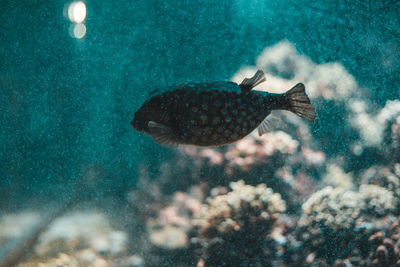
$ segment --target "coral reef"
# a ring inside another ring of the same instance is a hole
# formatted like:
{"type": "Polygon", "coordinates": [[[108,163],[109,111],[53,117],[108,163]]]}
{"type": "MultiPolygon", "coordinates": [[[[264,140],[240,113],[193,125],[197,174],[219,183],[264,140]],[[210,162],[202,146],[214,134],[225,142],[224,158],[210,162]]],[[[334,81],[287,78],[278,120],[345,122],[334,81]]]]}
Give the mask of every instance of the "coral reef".
{"type": "Polygon", "coordinates": [[[266,134],[260,137],[255,134],[252,134],[228,147],[218,148],[211,149],[211,148],[204,149],[191,147],[184,147],[179,151],[184,159],[189,155],[195,162],[195,167],[192,171],[191,176],[197,175],[198,179],[204,182],[211,188],[221,185],[226,186],[233,180],[240,178],[244,179],[248,183],[254,185],[264,182],[275,191],[281,194],[287,203],[289,211],[294,211],[298,210],[296,204],[306,197],[313,189],[316,178],[322,176],[322,172],[325,164],[325,153],[319,150],[312,149],[308,144],[300,144],[301,137],[294,138],[286,132],[281,130],[277,130],[266,134]],[[304,170],[305,166],[308,170],[308,174],[304,170]],[[313,174],[314,178],[309,174],[313,174]]]}
{"type": "MultiPolygon", "coordinates": [[[[300,81],[304,83],[311,100],[317,107],[318,118],[313,126],[287,111],[273,111],[280,119],[278,126],[261,137],[254,133],[229,146],[202,148],[187,146],[170,151],[169,157],[157,167],[143,162],[138,165],[138,183],[124,198],[126,209],[116,205],[119,214],[108,213],[72,212],[56,220],[40,238],[33,251],[19,266],[194,266],[361,266],[400,266],[400,100],[389,100],[380,108],[368,95],[368,90],[358,85],[353,76],[339,63],[316,64],[307,56],[299,54],[291,43],[284,41],[264,50],[256,60],[256,66],[243,66],[231,79],[237,83],[252,75],[258,68],[267,72],[267,83],[259,84],[256,89],[280,94],[300,81]]],[[[20,216],[4,216],[0,221],[0,243],[4,244],[20,236],[23,227],[31,228],[40,221],[40,215],[28,213],[20,216]]]]}

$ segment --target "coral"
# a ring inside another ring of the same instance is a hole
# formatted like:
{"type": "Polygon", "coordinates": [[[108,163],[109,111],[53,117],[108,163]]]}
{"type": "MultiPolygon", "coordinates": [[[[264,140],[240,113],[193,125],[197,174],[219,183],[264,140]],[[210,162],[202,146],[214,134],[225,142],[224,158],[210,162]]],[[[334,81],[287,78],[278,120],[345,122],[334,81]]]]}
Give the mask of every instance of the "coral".
{"type": "MultiPolygon", "coordinates": [[[[395,143],[399,136],[400,110],[400,100],[391,100],[387,101],[383,109],[382,109],[375,115],[368,110],[368,105],[365,101],[359,100],[353,100],[349,102],[352,113],[352,116],[349,122],[360,132],[360,136],[367,145],[374,146],[380,146],[384,140],[385,128],[391,133],[385,139],[392,139],[395,143]],[[365,127],[366,124],[370,127],[365,127]]],[[[398,142],[394,144],[386,144],[390,146],[395,145],[398,147],[398,142]]]]}
{"type": "Polygon", "coordinates": [[[157,229],[157,226],[152,225],[148,223],[149,233],[149,239],[152,244],[156,246],[168,249],[173,249],[182,248],[188,245],[188,238],[186,233],[181,227],[171,226],[168,225],[161,228],[162,229],[157,229]]]}
{"type": "MultiPolygon", "coordinates": [[[[358,86],[353,76],[348,73],[340,63],[330,63],[318,65],[314,63],[307,57],[298,53],[294,45],[286,41],[282,41],[272,47],[266,48],[256,60],[257,67],[263,69],[284,80],[298,80],[303,81],[306,85],[308,94],[313,98],[323,98],[328,100],[341,101],[346,101],[350,97],[357,95],[358,86]]],[[[271,83],[272,91],[277,91],[282,90],[282,80],[280,84],[273,80],[271,83]]],[[[235,75],[233,80],[237,81],[241,79],[241,75],[235,75]]],[[[269,77],[267,79],[270,83],[269,77]]]]}
{"type": "Polygon", "coordinates": [[[361,178],[360,184],[375,184],[380,186],[390,191],[397,200],[398,208],[398,213],[400,213],[400,164],[398,162],[392,166],[387,167],[377,166],[372,166],[366,170],[363,171],[360,176],[361,178]]]}
{"type": "Polygon", "coordinates": [[[16,241],[15,240],[20,238],[26,233],[26,229],[30,229],[36,227],[40,223],[42,219],[39,213],[32,212],[23,212],[15,214],[8,214],[1,217],[0,222],[0,247],[5,245],[6,243],[12,241],[10,240],[16,241]]]}
{"type": "Polygon", "coordinates": [[[179,191],[174,194],[172,201],[158,211],[158,216],[155,218],[149,218],[146,223],[150,242],[154,245],[163,248],[174,249],[186,247],[188,244],[188,240],[187,233],[192,229],[191,219],[199,214],[201,210],[201,201],[202,197],[198,187],[193,187],[189,193],[179,192],[179,191]]]}
{"type": "MultiPolygon", "coordinates": [[[[228,148],[225,154],[227,161],[227,165],[231,168],[237,167],[243,170],[247,170],[257,164],[268,163],[270,157],[274,154],[293,154],[297,149],[299,145],[299,142],[295,140],[289,135],[282,131],[277,131],[268,133],[258,139],[252,138],[248,138],[241,140],[228,148]]],[[[233,171],[228,168],[227,172],[231,173],[233,171]]]]}
{"type": "Polygon", "coordinates": [[[353,175],[350,173],[345,173],[343,169],[339,166],[336,164],[328,164],[327,166],[327,170],[322,181],[323,184],[332,186],[333,187],[340,187],[346,189],[352,189],[354,185],[353,184],[353,175]]]}
{"type": "Polygon", "coordinates": [[[399,223],[400,217],[387,216],[374,222],[374,227],[370,227],[370,231],[363,231],[363,237],[362,244],[360,244],[348,253],[349,257],[342,259],[337,259],[335,262],[334,267],[345,266],[354,266],[367,267],[365,266],[382,267],[391,266],[395,267],[400,266],[400,252],[399,248],[400,244],[400,225],[399,223]],[[359,247],[364,247],[362,252],[359,247]]]}
{"type": "Polygon", "coordinates": [[[243,181],[231,183],[232,191],[224,195],[219,195],[209,199],[200,216],[195,222],[199,227],[199,232],[204,241],[203,245],[204,251],[202,256],[200,262],[208,266],[220,265],[241,266],[248,264],[257,264],[270,265],[276,250],[275,243],[270,235],[275,223],[281,213],[285,211],[285,203],[281,198],[279,194],[275,193],[263,183],[256,186],[245,185],[243,181]]]}
{"type": "MultiPolygon", "coordinates": [[[[199,176],[199,179],[207,184],[211,188],[221,185],[225,186],[231,181],[240,177],[250,184],[255,185],[265,181],[271,189],[281,194],[287,203],[289,210],[294,211],[300,210],[295,206],[299,199],[304,199],[311,192],[316,179],[321,175],[324,168],[320,168],[325,164],[325,154],[321,151],[312,149],[309,145],[301,144],[298,139],[281,130],[277,130],[268,133],[260,137],[255,134],[251,134],[245,138],[227,147],[209,148],[205,149],[190,147],[184,147],[179,151],[183,154],[179,157],[185,158],[189,155],[194,162],[195,167],[191,171],[190,177],[199,176]],[[307,171],[303,170],[306,166],[307,171]],[[309,173],[313,173],[312,177],[309,173]]],[[[184,166],[191,165],[189,163],[184,166]]]]}
{"type": "Polygon", "coordinates": [[[382,144],[384,144],[383,149],[384,147],[384,155],[388,155],[388,160],[395,163],[400,163],[400,114],[397,114],[397,116],[387,120],[386,127],[384,131],[382,144]]]}
{"type": "MultiPolygon", "coordinates": [[[[143,266],[143,259],[137,255],[130,255],[127,250],[128,242],[128,237],[125,232],[114,229],[110,218],[100,212],[88,212],[87,210],[70,212],[58,218],[53,222],[49,226],[40,237],[33,250],[28,254],[24,255],[23,261],[16,265],[20,267],[29,266],[101,266],[105,267],[112,266],[143,266]]],[[[29,222],[25,219],[36,220],[39,216],[32,212],[27,212],[13,217],[13,221],[14,227],[7,230],[17,229],[20,225],[26,227],[29,222]]],[[[7,229],[7,219],[0,222],[0,229],[7,229]]]]}
{"type": "Polygon", "coordinates": [[[374,185],[361,185],[359,189],[360,201],[359,205],[361,206],[363,214],[369,214],[377,217],[382,216],[389,214],[395,213],[399,204],[399,198],[395,197],[393,193],[387,189],[380,186],[374,185]]]}
{"type": "Polygon", "coordinates": [[[308,226],[321,225],[333,230],[337,230],[354,227],[356,221],[360,214],[359,199],[360,199],[357,193],[340,188],[333,188],[328,186],[312,195],[302,206],[303,213],[299,222],[301,226],[308,226]]]}
{"type": "MultiPolygon", "coordinates": [[[[169,236],[158,243],[151,239],[152,233],[185,233],[180,246],[167,248],[172,252],[182,251],[198,260],[199,265],[229,265],[252,264],[271,265],[281,263],[286,266],[297,266],[300,262],[305,265],[368,266],[375,260],[374,255],[381,255],[383,243],[375,247],[367,239],[381,230],[389,237],[388,221],[400,211],[399,122],[399,100],[389,101],[380,109],[368,96],[368,91],[358,85],[352,75],[339,63],[316,64],[307,57],[298,53],[293,45],[285,41],[264,50],[256,61],[256,66],[242,67],[231,79],[236,82],[250,76],[259,68],[267,72],[267,83],[259,84],[256,89],[281,94],[299,81],[304,82],[308,94],[317,107],[319,118],[313,126],[287,111],[272,111],[282,119],[276,128],[261,137],[254,133],[231,145],[213,148],[180,147],[174,157],[164,162],[150,184],[156,184],[164,196],[160,200],[151,200],[156,208],[151,220],[147,220],[147,226],[151,226],[149,240],[158,247],[167,247],[169,236]],[[294,217],[284,222],[282,212],[259,212],[260,207],[266,208],[260,202],[255,210],[251,203],[254,199],[245,201],[246,193],[241,200],[236,189],[228,192],[228,184],[240,177],[249,185],[237,185],[251,196],[258,184],[264,183],[284,200],[287,213],[294,217]],[[191,209],[173,200],[176,191],[186,192],[194,184],[199,184],[205,196],[211,196],[199,216],[186,212],[191,209]],[[315,192],[316,188],[327,185],[333,186],[315,192]],[[380,165],[370,166],[372,158],[380,165]],[[301,209],[298,208],[307,199],[301,209]],[[190,221],[193,216],[198,219],[190,221]]],[[[385,246],[386,251],[390,252],[390,246],[385,246]]]]}
{"type": "Polygon", "coordinates": [[[181,150],[184,153],[200,159],[205,159],[211,165],[222,165],[229,166],[225,169],[225,173],[232,175],[234,171],[233,169],[237,168],[246,171],[255,166],[268,163],[273,155],[281,154],[283,155],[294,154],[297,150],[299,146],[299,142],[291,137],[290,135],[282,131],[277,131],[268,133],[260,137],[256,137],[253,134],[229,146],[223,154],[216,149],[200,149],[192,147],[185,147],[181,150]]]}
{"type": "Polygon", "coordinates": [[[392,223],[390,231],[388,231],[389,237],[386,237],[385,233],[382,231],[377,232],[369,237],[369,241],[372,247],[369,257],[371,261],[371,266],[375,267],[392,266],[400,266],[400,247],[399,249],[400,241],[400,222],[397,221],[392,223]]]}
{"type": "Polygon", "coordinates": [[[275,193],[263,184],[259,184],[257,187],[246,185],[241,181],[231,183],[232,191],[225,195],[220,195],[208,200],[208,205],[204,206],[201,217],[202,222],[200,232],[206,236],[215,236],[219,234],[226,234],[232,231],[238,231],[250,221],[263,220],[268,221],[271,226],[276,219],[277,215],[285,210],[285,204],[279,194],[275,193]]]}
{"type": "MultiPolygon", "coordinates": [[[[77,259],[76,258],[63,253],[60,253],[57,257],[49,259],[48,261],[39,263],[39,266],[54,267],[61,266],[65,266],[78,267],[79,265],[79,263],[77,259]]],[[[101,265],[97,263],[100,266],[104,266],[104,267],[108,266],[107,264],[105,265],[103,264],[101,265]]],[[[24,265],[25,264],[21,264],[21,267],[24,265]]]]}
{"type": "Polygon", "coordinates": [[[67,252],[83,248],[91,248],[98,253],[104,255],[118,255],[126,250],[127,237],[124,232],[113,230],[107,217],[100,213],[78,213],[73,214],[57,219],[45,233],[41,236],[38,244],[35,249],[36,253],[41,257],[52,256],[56,251],[67,252]]]}
{"type": "Polygon", "coordinates": [[[393,193],[386,189],[375,185],[361,185],[358,192],[351,191],[341,188],[337,188],[327,187],[313,194],[303,205],[303,213],[299,221],[299,227],[297,231],[298,238],[303,242],[302,247],[309,250],[309,254],[305,261],[314,261],[314,259],[322,258],[331,264],[337,259],[344,259],[353,253],[355,249],[359,250],[359,254],[365,257],[369,250],[366,240],[369,234],[382,227],[373,225],[379,218],[396,212],[398,199],[394,197],[393,193]]]}

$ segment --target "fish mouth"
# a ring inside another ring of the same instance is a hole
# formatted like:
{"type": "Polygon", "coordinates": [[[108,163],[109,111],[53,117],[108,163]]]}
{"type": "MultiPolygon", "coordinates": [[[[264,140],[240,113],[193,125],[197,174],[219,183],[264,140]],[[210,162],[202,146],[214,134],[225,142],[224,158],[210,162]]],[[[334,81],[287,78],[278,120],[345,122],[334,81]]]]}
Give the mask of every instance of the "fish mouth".
{"type": "Polygon", "coordinates": [[[141,131],[143,131],[143,129],[141,129],[139,121],[134,118],[130,123],[132,127],[136,130],[140,132],[141,131]]]}

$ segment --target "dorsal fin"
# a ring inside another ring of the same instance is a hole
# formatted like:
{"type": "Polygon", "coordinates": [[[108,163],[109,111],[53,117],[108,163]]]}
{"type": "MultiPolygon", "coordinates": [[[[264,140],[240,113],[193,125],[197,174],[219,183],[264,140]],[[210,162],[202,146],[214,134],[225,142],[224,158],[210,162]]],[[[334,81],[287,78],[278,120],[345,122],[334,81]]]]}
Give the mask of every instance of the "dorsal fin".
{"type": "Polygon", "coordinates": [[[173,133],[171,128],[160,123],[155,122],[153,121],[149,121],[148,124],[149,130],[149,134],[153,137],[156,142],[162,145],[167,146],[177,146],[178,142],[175,137],[173,133]]]}
{"type": "Polygon", "coordinates": [[[248,92],[253,88],[263,82],[267,80],[266,79],[264,72],[262,70],[258,70],[253,77],[249,78],[245,78],[239,86],[241,88],[242,92],[248,92]]]}

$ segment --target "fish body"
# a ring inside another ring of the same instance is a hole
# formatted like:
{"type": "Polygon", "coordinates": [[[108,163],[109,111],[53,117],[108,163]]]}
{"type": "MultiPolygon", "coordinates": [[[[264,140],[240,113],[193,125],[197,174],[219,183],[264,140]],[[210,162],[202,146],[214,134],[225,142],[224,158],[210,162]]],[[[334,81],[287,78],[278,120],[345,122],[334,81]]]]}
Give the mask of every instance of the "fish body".
{"type": "MultiPolygon", "coordinates": [[[[155,95],[145,102],[140,109],[136,112],[131,124],[137,131],[142,131],[151,136],[159,143],[176,145],[183,144],[202,146],[214,146],[232,143],[241,139],[258,127],[261,134],[269,129],[272,123],[267,116],[275,109],[291,109],[289,94],[272,94],[251,89],[265,80],[263,72],[258,71],[254,77],[244,80],[240,85],[236,83],[227,81],[192,83],[186,83],[171,87],[167,91],[155,95]]],[[[305,100],[308,110],[311,105],[308,98],[305,94],[303,84],[298,84],[294,88],[303,92],[301,99],[305,100]]],[[[308,119],[313,121],[316,117],[314,112],[308,119]]]]}

